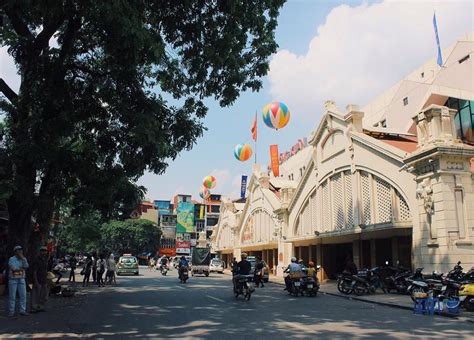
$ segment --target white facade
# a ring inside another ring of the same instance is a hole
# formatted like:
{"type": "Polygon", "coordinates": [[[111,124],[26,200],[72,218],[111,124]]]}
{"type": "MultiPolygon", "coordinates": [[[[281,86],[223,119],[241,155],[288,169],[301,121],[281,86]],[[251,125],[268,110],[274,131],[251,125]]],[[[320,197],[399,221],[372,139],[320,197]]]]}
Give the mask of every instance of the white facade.
{"type": "Polygon", "coordinates": [[[445,64],[442,70],[429,71],[437,64],[428,63],[398,84],[381,97],[362,109],[352,104],[342,111],[333,101],[326,101],[324,114],[317,128],[309,137],[309,145],[301,156],[305,163],[296,162],[283,172],[283,177],[270,179],[255,168],[249,186],[249,196],[243,210],[226,210],[227,217],[221,216],[214,241],[215,251],[231,253],[229,246],[232,242],[232,256],[238,257],[242,251],[261,255],[277,274],[281,274],[281,268],[289,262],[291,256],[296,256],[306,261],[313,260],[322,265],[321,278],[333,278],[341,271],[346,257],[352,257],[357,265],[363,267],[378,266],[386,263],[415,267],[424,267],[426,271],[436,270],[447,271],[459,260],[467,267],[474,266],[474,169],[474,147],[460,140],[455,122],[460,112],[443,106],[451,100],[474,100],[474,68],[472,62],[474,47],[471,35],[460,40],[454,47],[445,53],[445,64]],[[305,170],[294,181],[284,178],[298,167],[305,170]],[[218,236],[225,230],[233,230],[233,238],[218,236]]]}

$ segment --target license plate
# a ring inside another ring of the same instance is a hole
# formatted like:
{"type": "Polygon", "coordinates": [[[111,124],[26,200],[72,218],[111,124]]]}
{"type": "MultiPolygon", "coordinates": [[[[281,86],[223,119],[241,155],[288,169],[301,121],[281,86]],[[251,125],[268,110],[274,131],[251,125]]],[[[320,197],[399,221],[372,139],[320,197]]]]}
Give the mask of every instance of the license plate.
{"type": "Polygon", "coordinates": [[[313,284],[308,284],[308,288],[311,289],[313,288],[313,284]]]}
{"type": "Polygon", "coordinates": [[[459,299],[462,303],[466,298],[467,296],[459,296],[459,299]]]}
{"type": "Polygon", "coordinates": [[[251,289],[252,291],[253,287],[253,283],[252,282],[248,282],[247,284],[249,289],[251,289]]]}
{"type": "Polygon", "coordinates": [[[300,286],[300,282],[295,282],[295,286],[298,287],[300,286]]]}
{"type": "Polygon", "coordinates": [[[442,291],[445,291],[447,287],[448,286],[442,286],[442,291]]]}

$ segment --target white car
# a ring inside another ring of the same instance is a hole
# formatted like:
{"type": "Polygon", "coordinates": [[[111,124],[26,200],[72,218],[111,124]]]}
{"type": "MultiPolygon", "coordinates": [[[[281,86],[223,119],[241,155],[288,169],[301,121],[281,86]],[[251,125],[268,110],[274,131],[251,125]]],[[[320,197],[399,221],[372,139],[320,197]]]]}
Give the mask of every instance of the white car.
{"type": "Polygon", "coordinates": [[[214,272],[223,273],[224,271],[224,263],[222,260],[218,259],[212,259],[210,263],[210,272],[214,272]]]}

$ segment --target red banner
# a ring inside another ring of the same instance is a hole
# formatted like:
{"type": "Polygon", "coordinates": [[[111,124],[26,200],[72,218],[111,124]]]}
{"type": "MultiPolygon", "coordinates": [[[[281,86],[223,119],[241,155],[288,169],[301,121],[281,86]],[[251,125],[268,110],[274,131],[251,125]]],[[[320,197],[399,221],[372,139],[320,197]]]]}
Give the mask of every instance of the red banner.
{"type": "Polygon", "coordinates": [[[272,145],[270,145],[270,156],[271,166],[273,174],[275,177],[279,177],[279,160],[278,145],[274,144],[272,145]]]}

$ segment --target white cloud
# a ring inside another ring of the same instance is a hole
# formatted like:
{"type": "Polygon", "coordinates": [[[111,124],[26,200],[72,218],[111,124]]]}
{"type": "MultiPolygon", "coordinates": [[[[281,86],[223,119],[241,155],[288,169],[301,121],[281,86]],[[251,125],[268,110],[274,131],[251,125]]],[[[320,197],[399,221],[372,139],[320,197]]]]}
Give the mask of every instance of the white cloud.
{"type": "Polygon", "coordinates": [[[375,98],[405,76],[436,55],[436,47],[432,19],[435,9],[442,48],[448,47],[459,38],[474,29],[473,3],[468,1],[385,1],[370,5],[365,4],[355,7],[344,5],[334,8],[328,15],[324,24],[318,26],[317,35],[311,40],[306,55],[297,55],[287,50],[281,50],[271,59],[269,77],[271,95],[276,99],[282,100],[290,106],[293,115],[311,117],[312,121],[319,118],[323,110],[324,101],[328,99],[335,100],[339,108],[343,108],[349,103],[362,105],[375,98]]]}

